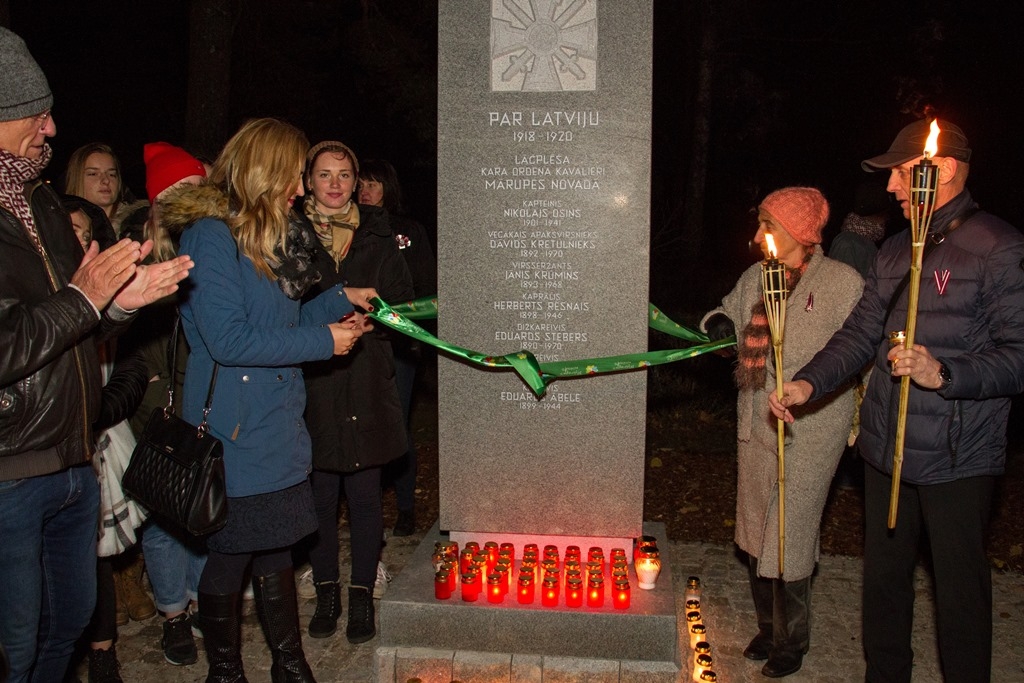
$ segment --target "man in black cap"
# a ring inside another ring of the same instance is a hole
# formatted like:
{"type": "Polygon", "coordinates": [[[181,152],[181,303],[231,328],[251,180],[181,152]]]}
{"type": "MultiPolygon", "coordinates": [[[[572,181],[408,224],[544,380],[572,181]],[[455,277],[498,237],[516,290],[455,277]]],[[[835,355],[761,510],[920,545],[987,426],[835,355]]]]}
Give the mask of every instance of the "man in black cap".
{"type": "MultiPolygon", "coordinates": [[[[923,264],[914,349],[888,345],[888,332],[906,329],[911,237],[907,229],[883,243],[866,281],[863,297],[839,332],[785,387],[781,402],[771,393],[769,401],[775,415],[792,422],[792,409],[826,394],[873,359],[874,367],[861,410],[860,452],[865,461],[865,521],[863,633],[868,681],[910,681],[913,656],[911,646],[914,594],[913,577],[922,533],[927,537],[934,574],[940,655],[945,681],[989,681],[991,665],[991,573],[984,542],[995,480],[1004,470],[1010,397],[1024,390],[1024,236],[1012,226],[978,208],[965,186],[972,151],[962,130],[947,121],[939,121],[938,151],[932,160],[939,172],[936,203],[923,264]],[[911,378],[897,523],[890,532],[887,522],[900,384],[903,375],[911,378]]],[[[865,171],[889,170],[888,188],[909,218],[911,168],[921,160],[930,123],[921,120],[904,127],[886,153],[862,162],[865,171]]]]}
{"type": "Polygon", "coordinates": [[[91,425],[98,412],[101,387],[96,341],[123,328],[138,308],[174,292],[193,264],[186,257],[151,266],[139,265],[153,246],[125,239],[101,253],[95,241],[83,252],[57,194],[38,178],[52,156],[46,140],[57,132],[50,109],[53,99],[46,79],[19,36],[0,26],[0,545],[0,639],[10,660],[10,681],[62,681],[75,643],[90,620],[96,597],[96,540],[100,498],[96,478],[88,461],[95,447],[91,425]]]}

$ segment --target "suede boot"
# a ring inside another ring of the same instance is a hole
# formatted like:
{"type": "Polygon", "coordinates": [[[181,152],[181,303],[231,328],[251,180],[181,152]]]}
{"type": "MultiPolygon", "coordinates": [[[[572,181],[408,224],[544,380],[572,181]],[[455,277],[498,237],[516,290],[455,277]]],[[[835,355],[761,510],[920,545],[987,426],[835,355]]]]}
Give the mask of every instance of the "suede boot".
{"type": "Polygon", "coordinates": [[[197,616],[203,635],[209,666],[206,683],[247,683],[242,665],[240,624],[241,618],[241,594],[236,592],[228,595],[199,594],[199,611],[197,616]]]}
{"type": "Polygon", "coordinates": [[[369,641],[375,636],[375,613],[371,588],[360,586],[350,586],[348,591],[349,599],[349,615],[346,633],[347,638],[350,643],[357,644],[369,641]]]}
{"type": "Polygon", "coordinates": [[[762,675],[773,678],[783,677],[798,671],[802,665],[802,657],[809,650],[810,588],[811,577],[800,580],[789,582],[777,579],[773,581],[774,589],[774,633],[773,646],[767,662],[762,669],[762,675]]]}
{"type": "Polygon", "coordinates": [[[749,555],[748,569],[751,591],[756,613],[758,632],[753,638],[743,652],[743,656],[748,659],[758,661],[768,659],[773,645],[773,580],[757,575],[758,559],[749,555]]]}
{"type": "Polygon", "coordinates": [[[127,604],[127,600],[124,593],[122,574],[119,570],[114,569],[113,574],[115,593],[115,623],[118,627],[123,626],[128,624],[130,620],[127,604]]]}
{"type": "Polygon", "coordinates": [[[308,631],[309,636],[315,638],[325,638],[335,634],[337,627],[337,622],[342,613],[342,609],[340,597],[340,587],[338,581],[327,581],[315,583],[317,603],[316,611],[309,624],[308,631]]]}
{"type": "Polygon", "coordinates": [[[156,607],[143,585],[144,560],[142,554],[137,552],[131,563],[119,570],[114,570],[121,575],[121,595],[124,599],[128,614],[132,620],[141,621],[151,618],[156,615],[156,607]]]}
{"type": "Polygon", "coordinates": [[[268,576],[254,577],[253,582],[257,614],[272,655],[271,680],[275,683],[315,683],[315,679],[302,650],[294,575],[294,570],[290,567],[285,570],[268,576]]]}

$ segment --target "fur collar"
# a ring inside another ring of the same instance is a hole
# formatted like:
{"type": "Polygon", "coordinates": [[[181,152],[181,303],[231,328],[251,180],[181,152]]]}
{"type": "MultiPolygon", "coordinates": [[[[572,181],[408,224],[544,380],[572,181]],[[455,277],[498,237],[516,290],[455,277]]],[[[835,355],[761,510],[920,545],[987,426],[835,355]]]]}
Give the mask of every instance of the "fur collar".
{"type": "MultiPolygon", "coordinates": [[[[319,246],[318,240],[310,225],[290,214],[288,233],[284,249],[279,248],[275,251],[276,261],[269,264],[277,277],[280,288],[290,299],[299,300],[313,284],[319,282],[321,275],[315,264],[316,250],[319,246]]],[[[173,235],[179,235],[200,219],[210,217],[225,221],[231,214],[228,197],[219,187],[208,183],[197,185],[184,185],[173,188],[157,201],[164,227],[173,235]]]]}

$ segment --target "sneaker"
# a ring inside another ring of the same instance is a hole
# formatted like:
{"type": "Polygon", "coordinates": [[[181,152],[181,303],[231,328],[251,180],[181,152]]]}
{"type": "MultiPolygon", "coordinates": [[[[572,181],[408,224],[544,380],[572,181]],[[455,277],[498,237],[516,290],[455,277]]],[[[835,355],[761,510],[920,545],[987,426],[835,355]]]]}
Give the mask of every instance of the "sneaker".
{"type": "Polygon", "coordinates": [[[166,661],[177,666],[194,664],[199,659],[191,627],[192,625],[190,615],[186,612],[163,622],[163,635],[161,643],[166,661]]]}
{"type": "Polygon", "coordinates": [[[190,617],[191,631],[194,638],[203,639],[204,637],[203,633],[199,625],[199,620],[197,619],[198,611],[198,604],[195,602],[190,602],[187,611],[190,617]]]}
{"type": "Polygon", "coordinates": [[[310,566],[296,578],[296,587],[297,595],[301,598],[308,599],[317,598],[316,588],[313,577],[313,571],[310,566]]]}
{"type": "Polygon", "coordinates": [[[396,537],[406,537],[412,535],[415,531],[415,515],[413,510],[409,510],[405,511],[399,510],[392,534],[396,537]]]}
{"type": "Polygon", "coordinates": [[[373,592],[373,597],[379,599],[383,597],[387,590],[388,584],[393,580],[393,576],[388,571],[385,564],[382,562],[378,562],[377,572],[373,592]]]}
{"type": "Polygon", "coordinates": [[[119,673],[120,665],[117,658],[115,647],[111,645],[110,649],[102,650],[93,649],[89,650],[88,675],[88,683],[124,683],[119,673]]]}

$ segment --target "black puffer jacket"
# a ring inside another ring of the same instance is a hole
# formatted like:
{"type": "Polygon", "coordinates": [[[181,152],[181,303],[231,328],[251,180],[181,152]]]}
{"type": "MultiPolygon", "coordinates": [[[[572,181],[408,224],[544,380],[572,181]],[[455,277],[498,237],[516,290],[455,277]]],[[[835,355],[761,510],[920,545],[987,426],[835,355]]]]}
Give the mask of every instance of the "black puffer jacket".
{"type": "Polygon", "coordinates": [[[48,474],[88,460],[93,449],[92,425],[100,407],[101,380],[96,348],[97,340],[109,336],[125,323],[113,324],[105,314],[99,322],[95,310],[83,294],[67,285],[84,255],[57,194],[48,185],[37,182],[27,186],[27,196],[47,258],[42,259],[21,222],[6,207],[0,207],[0,481],[48,474]]]}
{"type": "MultiPolygon", "coordinates": [[[[386,328],[378,324],[373,331],[362,336],[349,354],[303,366],[307,392],[306,422],[312,440],[314,468],[337,472],[351,472],[387,463],[405,452],[407,441],[403,415],[396,383],[394,359],[386,328]]],[[[323,277],[306,296],[311,297],[343,281],[351,287],[374,287],[385,301],[405,301],[413,297],[412,280],[405,262],[392,235],[385,209],[360,204],[360,226],[356,231],[348,254],[338,271],[331,257],[322,247],[317,250],[316,263],[323,277]]]]}
{"type": "MultiPolygon", "coordinates": [[[[986,212],[976,212],[927,253],[923,264],[915,343],[923,345],[949,367],[953,384],[943,391],[925,390],[912,383],[909,397],[902,480],[915,484],[936,484],[973,476],[1001,474],[1004,470],[1010,397],[1024,390],[1024,236],[1012,226],[986,212]]],[[[863,297],[842,328],[812,360],[793,377],[811,382],[817,396],[831,389],[874,357],[874,368],[861,409],[860,451],[866,460],[884,473],[892,470],[900,382],[889,374],[887,332],[906,328],[908,292],[904,291],[887,315],[890,299],[909,269],[911,252],[909,231],[904,231],[884,242],[868,276],[863,297]]],[[[932,231],[944,232],[954,218],[975,206],[966,190],[934,213],[932,231]]]]}

